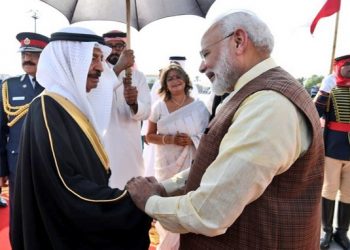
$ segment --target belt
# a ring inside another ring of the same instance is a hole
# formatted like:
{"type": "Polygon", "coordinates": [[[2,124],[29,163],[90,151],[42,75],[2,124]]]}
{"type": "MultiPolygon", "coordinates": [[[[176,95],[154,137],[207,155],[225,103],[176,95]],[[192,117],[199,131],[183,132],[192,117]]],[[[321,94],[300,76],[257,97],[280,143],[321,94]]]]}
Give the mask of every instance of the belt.
{"type": "Polygon", "coordinates": [[[332,130],[343,132],[350,132],[350,123],[334,122],[328,122],[327,124],[327,128],[331,129],[332,130]]]}

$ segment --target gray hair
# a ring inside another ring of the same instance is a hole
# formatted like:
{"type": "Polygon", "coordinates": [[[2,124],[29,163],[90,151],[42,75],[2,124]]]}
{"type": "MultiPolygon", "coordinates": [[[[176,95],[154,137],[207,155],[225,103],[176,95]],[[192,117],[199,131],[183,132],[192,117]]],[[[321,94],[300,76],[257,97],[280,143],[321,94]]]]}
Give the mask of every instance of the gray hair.
{"type": "Polygon", "coordinates": [[[274,39],[272,34],[270,30],[266,24],[253,13],[248,11],[243,11],[239,10],[241,11],[236,11],[226,15],[217,20],[216,23],[224,34],[227,35],[236,29],[240,28],[246,31],[250,40],[251,40],[254,45],[259,51],[271,54],[274,46],[274,39]]]}

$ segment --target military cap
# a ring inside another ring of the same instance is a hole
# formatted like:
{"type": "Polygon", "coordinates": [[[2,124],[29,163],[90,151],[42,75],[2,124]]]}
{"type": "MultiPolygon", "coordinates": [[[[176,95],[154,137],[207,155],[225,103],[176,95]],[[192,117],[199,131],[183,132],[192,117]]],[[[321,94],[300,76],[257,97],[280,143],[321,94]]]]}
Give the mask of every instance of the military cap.
{"type": "Polygon", "coordinates": [[[41,52],[44,48],[49,42],[49,38],[43,35],[37,33],[27,32],[22,32],[16,35],[16,37],[20,44],[19,52],[41,52]]]}
{"type": "Polygon", "coordinates": [[[337,61],[348,59],[350,58],[350,55],[343,55],[345,56],[340,56],[335,58],[334,60],[337,61]]]}

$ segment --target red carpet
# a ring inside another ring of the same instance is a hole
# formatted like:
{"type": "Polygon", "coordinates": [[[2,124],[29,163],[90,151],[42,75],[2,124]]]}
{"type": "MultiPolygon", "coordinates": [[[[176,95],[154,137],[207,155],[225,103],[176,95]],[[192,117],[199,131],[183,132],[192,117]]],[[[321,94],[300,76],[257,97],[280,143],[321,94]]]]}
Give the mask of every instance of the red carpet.
{"type": "MultiPolygon", "coordinates": [[[[5,207],[7,208],[0,208],[0,242],[1,250],[11,250],[9,239],[9,206],[5,207]]],[[[0,195],[8,201],[8,195],[3,193],[4,194],[0,195]]]]}
{"type": "MultiPolygon", "coordinates": [[[[9,240],[9,206],[5,207],[7,208],[1,208],[0,206],[0,249],[3,250],[11,250],[11,248],[9,240]]],[[[154,231],[152,235],[152,233],[150,234],[152,243],[149,249],[150,250],[154,250],[156,249],[157,240],[155,236],[154,235],[154,231]],[[155,243],[152,242],[156,241],[155,243]]],[[[7,200],[8,202],[8,195],[3,189],[3,192],[1,196],[7,200]]]]}

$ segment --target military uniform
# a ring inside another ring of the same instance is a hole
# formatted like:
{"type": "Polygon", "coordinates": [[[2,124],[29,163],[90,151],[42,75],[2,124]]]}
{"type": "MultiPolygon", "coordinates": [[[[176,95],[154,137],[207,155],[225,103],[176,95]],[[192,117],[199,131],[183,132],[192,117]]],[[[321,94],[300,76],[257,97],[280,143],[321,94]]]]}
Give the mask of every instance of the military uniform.
{"type": "Polygon", "coordinates": [[[349,249],[350,243],[346,235],[349,227],[350,219],[350,77],[349,73],[343,77],[342,72],[342,68],[344,72],[349,72],[345,67],[350,67],[350,55],[335,58],[334,66],[333,83],[334,87],[327,92],[322,86],[315,99],[316,107],[320,116],[325,118],[324,136],[325,146],[325,175],[322,193],[322,222],[325,235],[321,240],[321,248],[325,249],[329,247],[332,238],[345,249],[349,249]],[[339,190],[339,199],[337,225],[336,231],[333,235],[333,219],[336,195],[339,190]]]}
{"type": "MultiPolygon", "coordinates": [[[[7,205],[7,203],[5,199],[1,197],[2,189],[0,186],[0,207],[6,207],[7,205]]],[[[0,87],[2,83],[2,82],[1,78],[0,81],[0,87]]],[[[1,143],[3,142],[1,141],[0,141],[1,143]]],[[[1,168],[0,170],[1,172],[1,168]]]]}
{"type": "Polygon", "coordinates": [[[0,99],[1,108],[0,109],[0,116],[1,132],[0,136],[1,140],[1,155],[0,176],[9,176],[10,186],[14,183],[14,179],[17,160],[20,134],[25,114],[30,102],[39,94],[43,91],[43,87],[37,83],[33,84],[28,73],[21,76],[10,78],[3,82],[1,89],[2,91],[0,99]]]}
{"type": "MultiPolygon", "coordinates": [[[[28,68],[30,68],[29,73],[34,75],[25,74],[17,77],[13,77],[6,80],[1,84],[0,101],[0,177],[8,177],[9,184],[10,202],[13,198],[13,189],[15,181],[16,166],[17,162],[19,143],[21,133],[22,125],[30,103],[33,99],[43,91],[43,87],[39,83],[35,81],[36,64],[38,59],[38,55],[49,42],[49,38],[40,34],[28,32],[21,32],[16,37],[20,44],[19,52],[22,52],[22,63],[23,69],[27,72],[28,68]]],[[[12,212],[11,205],[10,207],[10,215],[12,212]]]]}
{"type": "Polygon", "coordinates": [[[318,96],[316,104],[317,109],[320,115],[325,117],[326,122],[324,136],[325,143],[326,155],[335,159],[350,161],[350,88],[340,87],[336,87],[328,94],[324,93],[318,96]]]}

